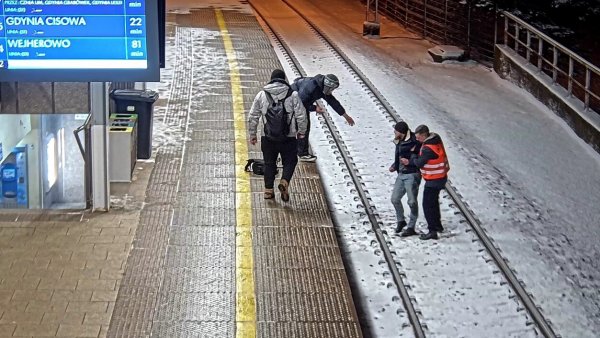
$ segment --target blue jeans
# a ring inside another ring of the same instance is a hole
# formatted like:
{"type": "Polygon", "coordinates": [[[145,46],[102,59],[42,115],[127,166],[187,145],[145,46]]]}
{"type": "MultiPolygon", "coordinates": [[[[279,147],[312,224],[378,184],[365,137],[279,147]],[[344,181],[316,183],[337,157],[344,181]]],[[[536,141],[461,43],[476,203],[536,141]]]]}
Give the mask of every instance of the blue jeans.
{"type": "Polygon", "coordinates": [[[421,177],[419,173],[414,173],[406,174],[400,173],[397,177],[394,186],[391,198],[391,201],[396,211],[397,222],[405,221],[404,210],[401,200],[404,195],[407,194],[407,200],[410,210],[410,217],[407,226],[409,228],[414,228],[418,217],[418,203],[417,201],[418,193],[421,177]]]}

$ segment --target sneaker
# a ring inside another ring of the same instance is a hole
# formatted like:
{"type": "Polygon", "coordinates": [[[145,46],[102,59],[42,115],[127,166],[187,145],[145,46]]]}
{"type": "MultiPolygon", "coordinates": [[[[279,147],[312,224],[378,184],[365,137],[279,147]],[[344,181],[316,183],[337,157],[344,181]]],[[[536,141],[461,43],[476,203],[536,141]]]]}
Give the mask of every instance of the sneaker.
{"type": "Polygon", "coordinates": [[[438,235],[436,231],[430,231],[430,232],[426,234],[422,234],[420,237],[421,240],[425,240],[436,239],[436,240],[438,239],[438,235]]]}
{"type": "Polygon", "coordinates": [[[299,160],[303,162],[315,162],[317,158],[316,156],[308,154],[309,155],[305,155],[299,156],[299,160]]]}
{"type": "Polygon", "coordinates": [[[407,225],[406,221],[400,221],[397,223],[397,227],[395,229],[395,233],[397,234],[401,232],[403,228],[407,225]]]}
{"type": "Polygon", "coordinates": [[[281,179],[279,184],[278,187],[278,188],[281,193],[281,197],[282,201],[287,202],[288,202],[290,197],[289,196],[288,188],[289,184],[287,180],[283,179],[281,179]]]}
{"type": "Polygon", "coordinates": [[[399,235],[402,237],[406,237],[413,236],[418,234],[415,230],[414,228],[407,228],[399,235]]]}

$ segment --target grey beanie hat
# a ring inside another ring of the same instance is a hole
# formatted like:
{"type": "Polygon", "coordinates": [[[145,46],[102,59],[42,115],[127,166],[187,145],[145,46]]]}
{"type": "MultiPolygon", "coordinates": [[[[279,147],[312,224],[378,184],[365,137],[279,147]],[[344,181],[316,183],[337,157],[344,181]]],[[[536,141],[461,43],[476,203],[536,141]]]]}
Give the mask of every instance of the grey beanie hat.
{"type": "Polygon", "coordinates": [[[415,133],[418,134],[428,134],[430,133],[429,128],[425,125],[420,125],[415,129],[415,133]]]}
{"type": "Polygon", "coordinates": [[[339,81],[337,77],[333,74],[326,74],[324,80],[324,86],[332,88],[336,88],[339,87],[339,81]]]}

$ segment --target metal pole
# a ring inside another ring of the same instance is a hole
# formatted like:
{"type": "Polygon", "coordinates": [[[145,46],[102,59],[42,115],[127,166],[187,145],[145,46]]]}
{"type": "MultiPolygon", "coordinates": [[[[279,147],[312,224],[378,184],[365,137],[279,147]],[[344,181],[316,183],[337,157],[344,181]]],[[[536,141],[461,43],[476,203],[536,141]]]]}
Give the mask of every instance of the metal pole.
{"type": "Polygon", "coordinates": [[[554,45],[553,48],[553,83],[556,83],[557,79],[557,71],[558,55],[558,51],[556,47],[554,45]]]}
{"type": "Polygon", "coordinates": [[[589,109],[590,104],[590,100],[591,80],[591,73],[590,69],[586,67],[585,89],[584,104],[585,110],[589,109]]]}
{"type": "Polygon", "coordinates": [[[541,72],[543,65],[543,40],[539,35],[538,38],[538,68],[541,72]]]}
{"type": "Polygon", "coordinates": [[[573,58],[569,56],[569,61],[568,80],[568,93],[570,97],[572,95],[574,70],[574,65],[573,58]]]}
{"type": "Polygon", "coordinates": [[[108,128],[107,126],[109,105],[108,100],[108,87],[107,83],[101,82],[91,82],[90,87],[91,125],[91,155],[92,177],[91,183],[93,200],[92,205],[92,211],[108,211],[110,207],[110,187],[108,175],[108,128]]]}

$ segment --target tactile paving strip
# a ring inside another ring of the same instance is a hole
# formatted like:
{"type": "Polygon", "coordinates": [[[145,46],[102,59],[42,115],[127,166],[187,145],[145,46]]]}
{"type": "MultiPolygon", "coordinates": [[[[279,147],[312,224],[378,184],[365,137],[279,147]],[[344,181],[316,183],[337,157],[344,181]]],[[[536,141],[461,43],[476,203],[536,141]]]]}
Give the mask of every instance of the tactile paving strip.
{"type": "Polygon", "coordinates": [[[164,288],[173,292],[189,293],[212,292],[218,292],[221,290],[234,289],[235,277],[235,272],[233,267],[209,267],[203,266],[199,268],[191,268],[186,266],[179,268],[167,268],[164,281],[164,288]]]}
{"type": "Polygon", "coordinates": [[[181,246],[169,246],[166,255],[166,266],[177,268],[191,268],[206,267],[225,268],[232,267],[228,264],[234,259],[235,253],[235,246],[233,245],[220,247],[212,246],[197,246],[193,247],[181,246]]]}
{"type": "Polygon", "coordinates": [[[257,306],[259,317],[268,322],[331,322],[352,321],[354,318],[353,309],[348,308],[349,301],[345,297],[345,293],[338,294],[332,293],[321,293],[317,294],[303,293],[257,293],[257,306]]]}
{"type": "Polygon", "coordinates": [[[182,191],[178,193],[176,207],[197,209],[198,208],[208,208],[231,209],[235,209],[235,192],[212,192],[209,194],[205,192],[192,192],[188,191],[184,192],[182,191]]]}
{"type": "MultiPolygon", "coordinates": [[[[290,201],[286,203],[284,207],[295,210],[327,210],[327,202],[324,195],[322,193],[314,192],[294,193],[293,190],[290,194],[290,201]]],[[[259,209],[268,208],[281,208],[282,205],[273,200],[265,200],[263,192],[257,192],[252,194],[253,202],[253,208],[259,209]]],[[[279,194],[276,194],[277,198],[279,202],[279,194]]]]}
{"type": "MultiPolygon", "coordinates": [[[[292,177],[290,187],[290,193],[295,195],[296,194],[306,192],[312,193],[317,192],[324,194],[324,192],[322,188],[320,179],[316,178],[306,178],[292,177]]],[[[252,174],[251,175],[251,186],[253,191],[261,191],[264,186],[262,175],[258,177],[252,174]]],[[[277,183],[279,179],[279,175],[276,179],[277,183]]],[[[281,168],[277,169],[281,172],[281,168]]]]}
{"type": "Polygon", "coordinates": [[[235,224],[235,211],[231,210],[212,208],[189,209],[185,208],[178,208],[174,210],[172,224],[175,226],[229,226],[235,224]]]}
{"type": "Polygon", "coordinates": [[[203,151],[194,153],[187,153],[185,156],[185,161],[188,166],[196,166],[210,164],[208,165],[213,165],[234,164],[234,155],[229,153],[225,153],[207,150],[203,151]]]}
{"type": "Polygon", "coordinates": [[[177,321],[182,322],[186,321],[203,322],[211,321],[232,322],[235,318],[235,310],[233,304],[235,304],[235,294],[231,292],[210,292],[188,293],[179,293],[169,292],[161,294],[155,319],[158,322],[173,322],[177,321]],[[227,303],[230,306],[222,306],[227,303]]]}
{"type": "Polygon", "coordinates": [[[184,169],[185,169],[181,174],[182,180],[186,179],[202,181],[204,179],[201,177],[220,178],[235,178],[235,171],[233,165],[219,164],[204,164],[193,162],[186,162],[184,169]]]}
{"type": "Polygon", "coordinates": [[[266,247],[256,246],[254,250],[255,262],[256,267],[288,268],[307,269],[315,268],[332,269],[343,269],[344,267],[338,247],[284,247],[270,246],[266,247]]]}
{"type": "Polygon", "coordinates": [[[297,338],[318,337],[337,338],[360,337],[362,336],[360,329],[356,322],[259,322],[257,338],[269,338],[276,337],[297,338]]]}
{"type": "MultiPolygon", "coordinates": [[[[187,178],[180,181],[179,191],[186,192],[230,192],[236,190],[236,182],[235,178],[212,178],[210,184],[200,180],[191,179],[190,177],[185,177],[187,178]]],[[[205,159],[206,163],[211,163],[210,159],[205,159]]]]}
{"type": "Polygon", "coordinates": [[[255,244],[261,246],[277,246],[281,247],[286,246],[307,246],[311,247],[324,246],[328,246],[337,247],[336,237],[333,228],[325,227],[290,227],[280,226],[278,227],[257,227],[253,232],[255,244]]]}
{"type": "Polygon", "coordinates": [[[235,333],[234,322],[218,322],[204,321],[202,322],[178,322],[174,323],[168,322],[156,322],[154,326],[153,332],[151,337],[162,338],[172,337],[183,338],[215,338],[234,337],[235,333]]]}
{"type": "Polygon", "coordinates": [[[344,281],[346,278],[345,271],[340,269],[303,269],[281,268],[268,268],[258,267],[256,277],[257,292],[261,293],[266,292],[295,293],[293,292],[308,293],[344,293],[344,281]]]}
{"type": "Polygon", "coordinates": [[[200,246],[221,247],[235,244],[235,234],[232,229],[232,226],[216,227],[218,226],[212,226],[208,227],[172,227],[169,238],[169,246],[188,246],[188,250],[193,249],[189,246],[200,246]]]}
{"type": "Polygon", "coordinates": [[[229,154],[234,153],[234,143],[230,142],[197,142],[193,141],[186,143],[186,155],[190,156],[195,153],[200,153],[208,151],[210,152],[229,153],[229,154]]]}
{"type": "Polygon", "coordinates": [[[253,209],[253,225],[257,227],[273,227],[277,226],[296,227],[315,227],[319,226],[332,227],[331,221],[327,212],[327,210],[288,210],[281,208],[283,209],[253,209]]]}

